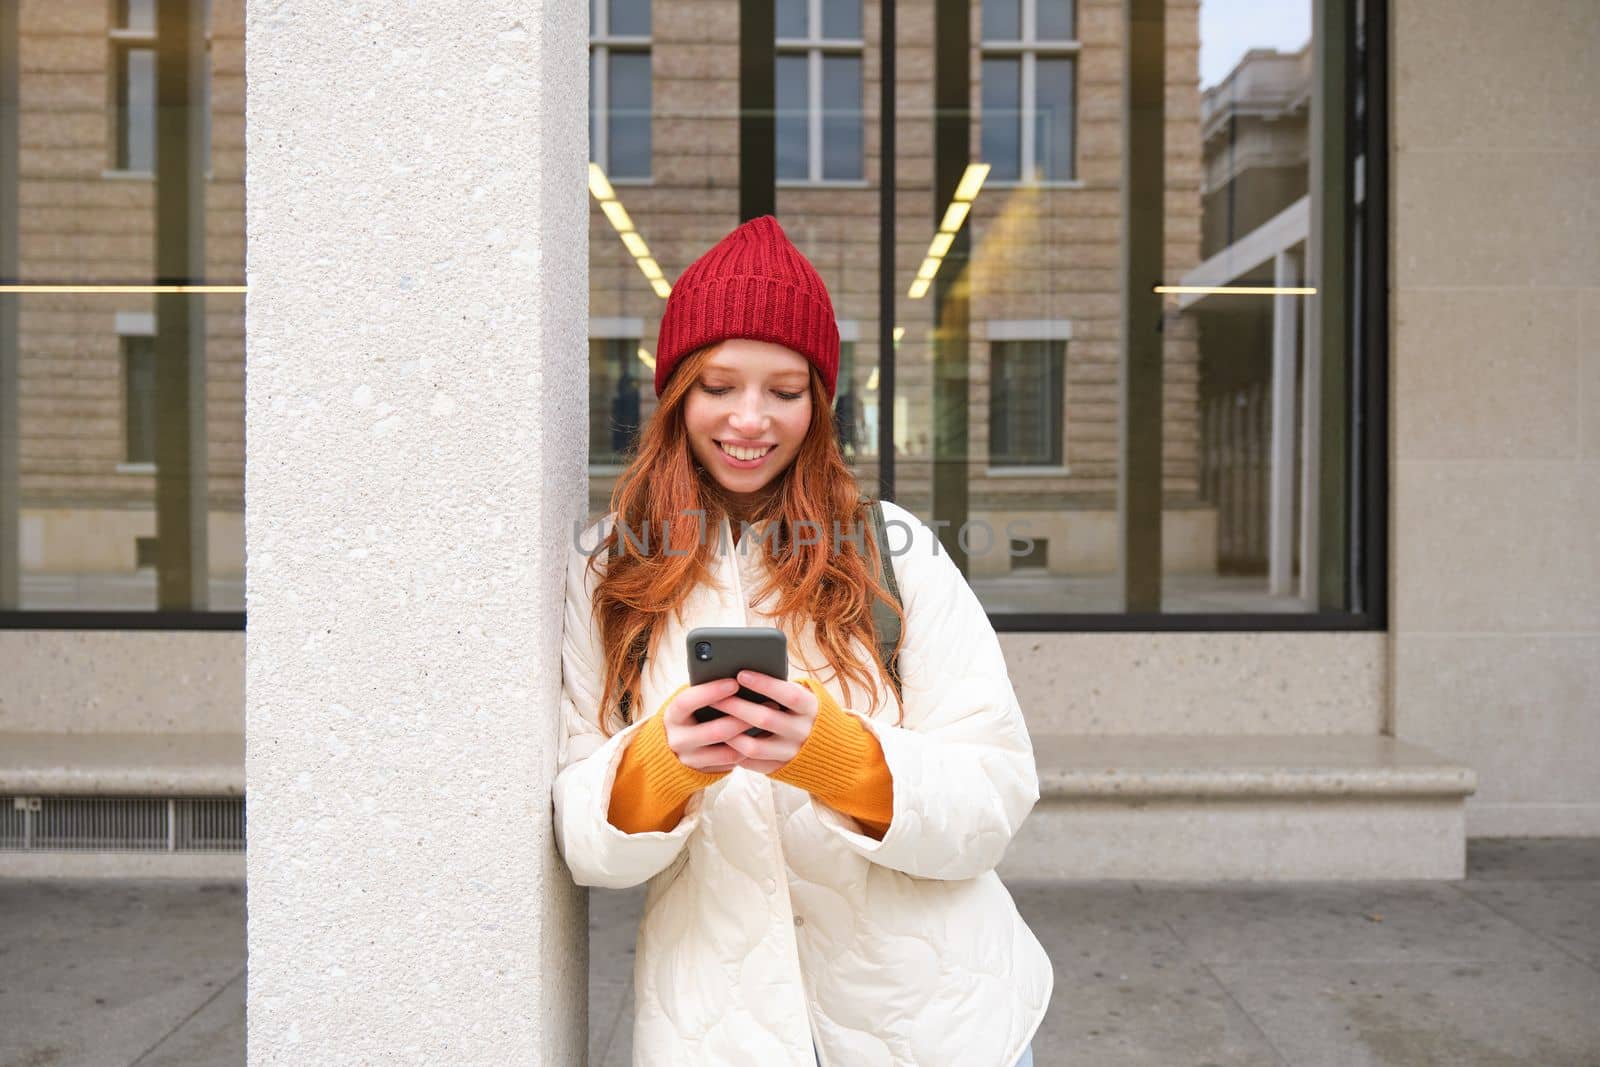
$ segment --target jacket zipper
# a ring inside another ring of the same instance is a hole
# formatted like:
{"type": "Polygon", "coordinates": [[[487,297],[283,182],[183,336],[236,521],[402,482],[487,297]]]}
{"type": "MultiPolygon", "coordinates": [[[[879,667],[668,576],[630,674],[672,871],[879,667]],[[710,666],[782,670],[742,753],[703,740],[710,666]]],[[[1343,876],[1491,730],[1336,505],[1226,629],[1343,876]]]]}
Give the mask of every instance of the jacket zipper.
{"type": "MultiPolygon", "coordinates": [[[[777,881],[786,912],[792,917],[785,930],[796,975],[802,993],[801,1004],[814,1051],[812,1063],[826,1067],[820,1060],[820,1044],[817,1040],[810,1010],[811,998],[801,965],[794,919],[794,906],[787,879],[787,868],[782,855],[781,831],[777,819],[773,785],[769,779],[766,784],[764,810],[777,852],[777,881]]],[[[748,606],[744,594],[738,558],[730,558],[730,568],[740,612],[741,625],[749,625],[748,606]]]]}

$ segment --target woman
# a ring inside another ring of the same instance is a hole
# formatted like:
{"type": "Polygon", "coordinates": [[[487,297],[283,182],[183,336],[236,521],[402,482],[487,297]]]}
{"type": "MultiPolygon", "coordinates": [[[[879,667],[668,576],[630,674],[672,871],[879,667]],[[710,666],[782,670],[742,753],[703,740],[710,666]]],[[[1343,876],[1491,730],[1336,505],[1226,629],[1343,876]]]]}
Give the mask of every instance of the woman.
{"type": "Polygon", "coordinates": [[[687,269],[671,292],[660,328],[654,384],[660,401],[613,496],[613,512],[582,535],[568,558],[559,772],[553,791],[558,846],[579,884],[620,888],[649,882],[635,961],[634,1064],[686,1067],[731,1064],[915,1067],[1032,1065],[1031,1041],[1053,987],[1051,964],[993,869],[1039,794],[1031,744],[996,636],[980,603],[930,531],[904,509],[884,501],[889,559],[904,606],[894,673],[877,650],[871,614],[879,556],[831,426],[840,338],[823,281],[770,215],[742,224],[687,269]],[[756,674],[689,686],[685,635],[696,626],[776,626],[787,633],[791,679],[756,674]],[[733,695],[740,684],[769,698],[762,705],[733,695]],[[693,715],[703,706],[726,713],[702,724],[693,715]]]}

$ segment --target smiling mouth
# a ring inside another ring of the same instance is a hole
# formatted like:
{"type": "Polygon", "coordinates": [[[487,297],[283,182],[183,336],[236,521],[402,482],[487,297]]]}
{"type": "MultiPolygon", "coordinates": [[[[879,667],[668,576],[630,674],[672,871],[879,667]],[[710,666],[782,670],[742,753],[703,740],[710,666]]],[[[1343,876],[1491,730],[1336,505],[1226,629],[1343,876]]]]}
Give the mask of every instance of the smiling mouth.
{"type": "Polygon", "coordinates": [[[717,444],[720,450],[733,458],[746,461],[761,458],[777,446],[768,446],[759,449],[731,447],[718,440],[717,444]]]}

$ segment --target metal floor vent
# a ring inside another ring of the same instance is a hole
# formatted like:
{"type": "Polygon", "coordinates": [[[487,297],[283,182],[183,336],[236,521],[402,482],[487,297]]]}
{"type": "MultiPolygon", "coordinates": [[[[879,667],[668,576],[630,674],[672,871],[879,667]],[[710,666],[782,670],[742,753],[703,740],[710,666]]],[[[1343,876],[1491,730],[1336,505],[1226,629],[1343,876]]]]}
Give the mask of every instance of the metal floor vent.
{"type": "Polygon", "coordinates": [[[235,852],[245,849],[245,811],[243,798],[177,798],[66,796],[25,796],[0,794],[0,851],[235,852]]]}

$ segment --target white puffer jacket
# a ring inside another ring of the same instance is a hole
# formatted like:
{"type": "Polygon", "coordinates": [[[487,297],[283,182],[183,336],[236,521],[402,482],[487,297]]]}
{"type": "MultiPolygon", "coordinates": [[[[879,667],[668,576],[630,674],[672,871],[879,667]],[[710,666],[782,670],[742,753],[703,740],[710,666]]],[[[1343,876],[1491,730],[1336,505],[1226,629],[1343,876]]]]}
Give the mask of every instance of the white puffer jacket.
{"type": "Polygon", "coordinates": [[[789,785],[739,767],[690,799],[685,817],[673,831],[626,834],[610,824],[606,812],[619,760],[631,737],[688,678],[685,634],[696,626],[779,626],[754,598],[763,565],[752,537],[735,546],[725,520],[711,584],[698,588],[647,659],[638,721],[607,739],[598,726],[602,655],[584,564],[614,518],[591,525],[570,553],[566,597],[560,768],[553,791],[557,843],[578,884],[622,888],[649,881],[635,959],[634,1062],[645,1067],[696,1067],[756,1063],[769,1067],[812,1067],[814,1042],[826,1067],[1013,1067],[1044,1016],[1053,987],[1052,965],[994,870],[1008,844],[1040,796],[1032,746],[996,635],[978,599],[930,529],[897,504],[884,502],[887,538],[906,616],[900,665],[905,703],[904,725],[896,725],[896,699],[884,682],[877,705],[841,685],[814,644],[810,627],[790,633],[790,679],[812,676],[876,734],[893,778],[893,816],[882,841],[862,833],[856,821],[789,785]]]}

